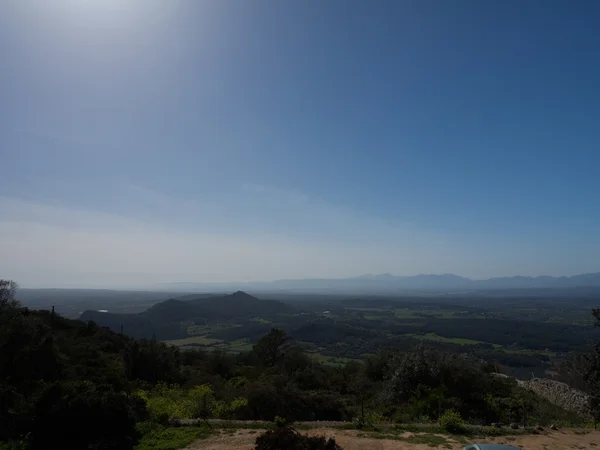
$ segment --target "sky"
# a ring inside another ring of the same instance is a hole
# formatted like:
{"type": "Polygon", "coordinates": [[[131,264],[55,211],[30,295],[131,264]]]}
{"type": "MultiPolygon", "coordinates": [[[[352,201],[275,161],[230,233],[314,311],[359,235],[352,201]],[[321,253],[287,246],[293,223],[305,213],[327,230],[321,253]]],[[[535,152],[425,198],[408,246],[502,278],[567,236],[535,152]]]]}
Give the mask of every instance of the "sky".
{"type": "Polygon", "coordinates": [[[262,0],[242,1],[168,0],[7,0],[0,3],[0,259],[0,278],[12,278],[25,287],[73,286],[106,287],[145,286],[169,282],[211,282],[342,277],[382,273],[402,274],[451,273],[477,278],[512,275],[567,275],[600,271],[600,30],[600,2],[556,0],[360,0],[262,0]]]}

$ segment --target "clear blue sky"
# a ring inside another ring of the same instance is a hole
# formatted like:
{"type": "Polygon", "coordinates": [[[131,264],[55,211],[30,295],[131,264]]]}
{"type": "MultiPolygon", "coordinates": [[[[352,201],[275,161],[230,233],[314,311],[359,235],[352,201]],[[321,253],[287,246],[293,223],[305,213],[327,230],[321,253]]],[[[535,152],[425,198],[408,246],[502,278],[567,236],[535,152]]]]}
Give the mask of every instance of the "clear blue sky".
{"type": "Polygon", "coordinates": [[[26,286],[67,285],[111,286],[173,281],[264,280],[303,277],[337,277],[384,272],[406,274],[451,272],[477,278],[506,275],[571,274],[600,270],[600,1],[525,0],[303,1],[8,0],[0,3],[0,149],[3,165],[0,192],[0,277],[12,277],[26,286]]]}

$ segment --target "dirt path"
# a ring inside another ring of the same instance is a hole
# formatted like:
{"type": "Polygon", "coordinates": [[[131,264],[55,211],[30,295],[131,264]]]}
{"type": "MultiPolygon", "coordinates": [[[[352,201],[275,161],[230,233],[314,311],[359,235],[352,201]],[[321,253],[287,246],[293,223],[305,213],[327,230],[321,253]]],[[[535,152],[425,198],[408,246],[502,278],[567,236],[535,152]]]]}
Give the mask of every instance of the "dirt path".
{"type": "MultiPolygon", "coordinates": [[[[563,450],[567,449],[582,450],[600,450],[600,431],[570,429],[566,430],[551,431],[543,435],[510,436],[486,439],[478,438],[473,442],[480,442],[506,444],[519,447],[524,450],[563,450]]],[[[405,441],[414,437],[415,433],[406,433],[399,435],[397,439],[382,439],[366,437],[358,431],[322,428],[302,432],[312,435],[324,435],[328,437],[334,437],[339,445],[345,450],[390,450],[394,449],[417,450],[430,450],[434,448],[459,450],[466,444],[446,435],[446,442],[437,446],[429,444],[416,444],[405,441]]],[[[256,436],[263,431],[259,430],[240,429],[229,432],[223,432],[219,435],[200,441],[189,446],[184,450],[196,450],[200,449],[211,450],[253,450],[256,436]]]]}

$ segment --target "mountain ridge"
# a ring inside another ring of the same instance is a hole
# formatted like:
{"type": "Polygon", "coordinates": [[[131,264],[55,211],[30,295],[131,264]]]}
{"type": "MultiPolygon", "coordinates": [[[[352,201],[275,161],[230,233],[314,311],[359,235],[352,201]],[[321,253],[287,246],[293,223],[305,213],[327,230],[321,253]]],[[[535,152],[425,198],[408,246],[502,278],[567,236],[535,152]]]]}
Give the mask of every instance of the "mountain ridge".
{"type": "Polygon", "coordinates": [[[163,283],[163,287],[168,286],[172,288],[185,285],[187,290],[220,290],[227,291],[238,290],[269,291],[284,290],[307,291],[330,290],[358,292],[401,290],[411,291],[430,290],[466,289],[471,290],[506,289],[535,289],[588,288],[600,288],[600,272],[567,276],[522,276],[518,275],[483,279],[473,279],[449,273],[443,274],[422,274],[411,276],[386,274],[368,274],[345,278],[320,278],[286,279],[262,282],[200,283],[189,282],[163,283]]]}

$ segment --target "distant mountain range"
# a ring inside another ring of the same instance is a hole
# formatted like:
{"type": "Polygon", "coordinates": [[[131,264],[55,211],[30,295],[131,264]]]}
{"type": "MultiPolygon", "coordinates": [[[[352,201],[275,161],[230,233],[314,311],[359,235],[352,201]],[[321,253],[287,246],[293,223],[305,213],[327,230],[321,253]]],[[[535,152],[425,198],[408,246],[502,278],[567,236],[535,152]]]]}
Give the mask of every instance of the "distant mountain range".
{"type": "Polygon", "coordinates": [[[406,291],[411,292],[427,291],[434,292],[473,290],[515,289],[557,289],[580,288],[600,288],[600,272],[579,275],[554,277],[548,276],[529,277],[525,276],[499,277],[482,280],[476,280],[451,274],[404,276],[397,276],[389,274],[369,275],[338,279],[292,279],[267,282],[231,283],[168,283],[160,285],[160,289],[185,292],[202,291],[209,291],[216,292],[240,289],[258,292],[281,291],[312,292],[361,292],[366,293],[406,291]]]}

